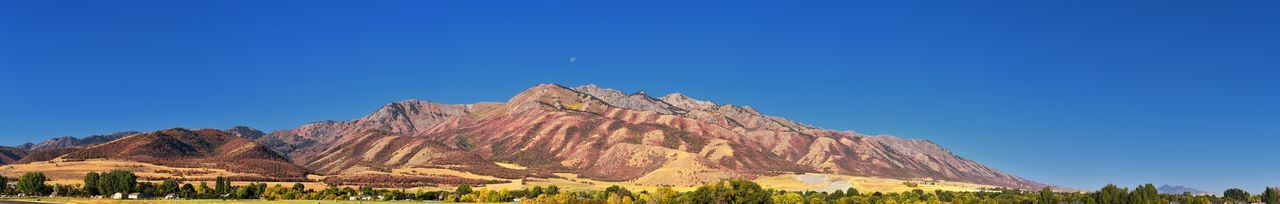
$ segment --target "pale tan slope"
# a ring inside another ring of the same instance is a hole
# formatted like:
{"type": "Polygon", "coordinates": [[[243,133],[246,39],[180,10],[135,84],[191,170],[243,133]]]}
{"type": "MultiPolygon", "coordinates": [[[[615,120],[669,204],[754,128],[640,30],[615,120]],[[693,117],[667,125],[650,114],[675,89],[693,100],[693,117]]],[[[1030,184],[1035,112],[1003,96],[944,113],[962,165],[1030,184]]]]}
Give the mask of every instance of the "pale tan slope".
{"type": "Polygon", "coordinates": [[[98,159],[78,161],[66,161],[59,159],[48,161],[36,162],[25,164],[16,164],[0,166],[0,174],[8,178],[16,178],[28,172],[42,172],[54,183],[62,184],[83,182],[84,175],[89,172],[105,172],[113,170],[124,170],[133,172],[144,180],[161,180],[167,178],[186,180],[212,180],[216,177],[262,178],[266,175],[240,172],[233,172],[221,169],[209,168],[188,168],[163,166],[135,161],[113,160],[104,160],[98,159]]]}

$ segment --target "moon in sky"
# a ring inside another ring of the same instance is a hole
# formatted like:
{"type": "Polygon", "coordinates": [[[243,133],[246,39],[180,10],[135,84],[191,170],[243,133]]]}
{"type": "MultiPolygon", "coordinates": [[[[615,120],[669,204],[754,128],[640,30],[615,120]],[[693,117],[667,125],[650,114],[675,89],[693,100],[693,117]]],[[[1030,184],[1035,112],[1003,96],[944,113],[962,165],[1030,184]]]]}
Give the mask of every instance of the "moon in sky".
{"type": "Polygon", "coordinates": [[[571,56],[569,59],[570,64],[571,63],[575,63],[576,61],[576,57],[571,56]]]}

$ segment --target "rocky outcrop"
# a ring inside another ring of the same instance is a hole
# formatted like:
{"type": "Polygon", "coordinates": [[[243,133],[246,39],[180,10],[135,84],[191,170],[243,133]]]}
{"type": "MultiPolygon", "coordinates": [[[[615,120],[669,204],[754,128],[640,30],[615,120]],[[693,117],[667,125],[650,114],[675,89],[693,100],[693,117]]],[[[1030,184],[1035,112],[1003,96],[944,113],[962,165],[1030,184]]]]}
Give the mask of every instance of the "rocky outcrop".
{"type": "Polygon", "coordinates": [[[652,98],[643,92],[639,92],[629,95],[617,90],[602,88],[594,84],[590,84],[582,86],[571,88],[575,91],[590,95],[604,101],[612,106],[633,110],[650,111],[654,111],[660,114],[682,114],[686,112],[685,110],[662,101],[652,98]]]}
{"type": "Polygon", "coordinates": [[[229,132],[238,137],[250,140],[256,140],[266,135],[261,131],[250,127],[242,126],[236,126],[225,131],[229,132]]]}

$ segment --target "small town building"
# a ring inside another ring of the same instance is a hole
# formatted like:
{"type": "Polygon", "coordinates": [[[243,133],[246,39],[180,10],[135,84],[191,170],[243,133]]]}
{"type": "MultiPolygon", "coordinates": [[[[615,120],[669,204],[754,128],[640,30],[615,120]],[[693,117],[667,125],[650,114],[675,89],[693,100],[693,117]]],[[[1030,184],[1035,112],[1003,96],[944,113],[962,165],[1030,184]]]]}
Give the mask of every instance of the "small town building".
{"type": "Polygon", "coordinates": [[[143,193],[132,193],[128,195],[128,199],[138,200],[139,199],[145,199],[150,197],[150,195],[143,193]]]}

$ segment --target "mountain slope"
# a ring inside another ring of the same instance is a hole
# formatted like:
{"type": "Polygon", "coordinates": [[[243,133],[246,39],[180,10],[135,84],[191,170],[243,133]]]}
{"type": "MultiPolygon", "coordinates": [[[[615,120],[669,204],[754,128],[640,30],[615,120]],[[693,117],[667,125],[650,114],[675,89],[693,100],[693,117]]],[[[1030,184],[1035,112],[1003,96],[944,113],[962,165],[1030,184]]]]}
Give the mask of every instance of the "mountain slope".
{"type": "Polygon", "coordinates": [[[362,118],[350,121],[327,121],[308,124],[288,131],[276,131],[258,140],[278,151],[286,154],[298,164],[303,165],[307,161],[315,160],[318,155],[329,148],[341,143],[360,138],[353,138],[368,131],[378,131],[396,135],[412,135],[434,125],[442,120],[453,116],[470,114],[493,106],[494,104],[455,105],[441,104],[428,101],[416,100],[408,100],[387,104],[373,113],[362,118]]]}
{"type": "Polygon", "coordinates": [[[695,185],[731,177],[755,177],[800,172],[817,172],[858,176],[901,178],[930,178],[1018,188],[1036,188],[1044,185],[1007,174],[953,154],[932,142],[886,136],[869,136],[850,131],[825,130],[782,118],[765,115],[750,107],[720,104],[695,99],[676,93],[656,99],[643,93],[629,94],[592,85],[570,88],[552,84],[542,84],[521,92],[504,103],[484,103],[468,105],[452,105],[413,100],[392,103],[367,116],[352,121],[311,123],[280,134],[274,133],[263,138],[277,138],[276,151],[287,152],[295,163],[302,164],[321,174],[335,175],[409,167],[448,166],[487,175],[546,177],[545,171],[575,173],[587,178],[609,181],[626,181],[646,185],[695,185]],[[528,166],[527,171],[508,171],[490,167],[492,162],[507,162],[528,166]]]}
{"type": "Polygon", "coordinates": [[[29,152],[21,148],[16,147],[0,146],[0,165],[13,164],[18,163],[22,158],[27,156],[28,153],[29,152]]]}
{"type": "Polygon", "coordinates": [[[229,132],[234,135],[248,140],[256,140],[266,135],[263,132],[253,128],[244,126],[236,126],[225,131],[229,132]]]}
{"type": "Polygon", "coordinates": [[[47,140],[37,144],[29,143],[13,147],[0,147],[0,165],[7,164],[22,164],[50,160],[71,152],[77,151],[89,146],[112,141],[126,136],[139,133],[132,131],[127,131],[101,135],[94,135],[82,138],[67,136],[47,139],[47,140]]]}
{"type": "Polygon", "coordinates": [[[166,166],[181,167],[226,169],[230,171],[256,174],[262,176],[256,180],[302,180],[308,171],[304,168],[290,163],[288,159],[262,145],[225,131],[210,129],[191,130],[179,128],[170,129],[133,135],[63,155],[62,159],[70,161],[92,159],[102,159],[134,161],[166,166]]]}
{"type": "Polygon", "coordinates": [[[34,151],[55,149],[82,146],[86,146],[108,142],[131,135],[140,133],[133,131],[127,131],[125,132],[120,132],[103,135],[95,135],[82,138],[67,136],[56,138],[52,138],[40,143],[32,145],[29,149],[34,151]]]}

